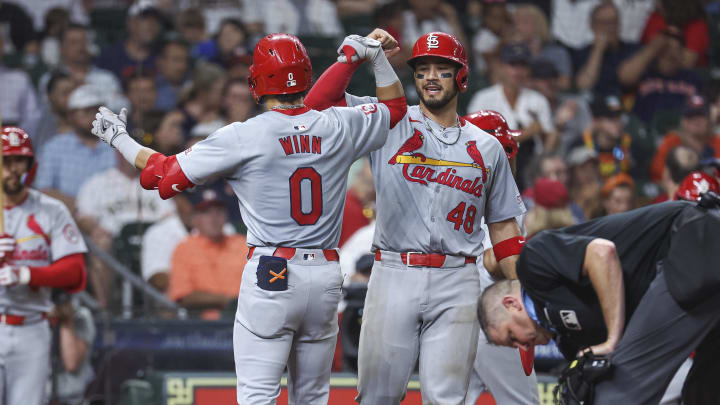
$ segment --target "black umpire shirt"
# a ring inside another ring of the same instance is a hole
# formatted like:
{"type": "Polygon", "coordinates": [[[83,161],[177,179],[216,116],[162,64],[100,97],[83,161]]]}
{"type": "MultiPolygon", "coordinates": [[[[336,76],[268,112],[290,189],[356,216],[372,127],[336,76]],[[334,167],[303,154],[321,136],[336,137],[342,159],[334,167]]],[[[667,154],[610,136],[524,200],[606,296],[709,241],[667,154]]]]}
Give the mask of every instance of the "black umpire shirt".
{"type": "Polygon", "coordinates": [[[542,232],[531,238],[524,247],[517,263],[517,274],[525,293],[532,299],[539,324],[556,333],[556,341],[562,353],[568,358],[574,358],[579,349],[604,342],[607,337],[607,331],[599,301],[588,277],[582,274],[587,244],[598,237],[614,241],[622,267],[625,290],[626,325],[650,284],[658,273],[658,262],[665,258],[670,248],[673,223],[680,213],[687,208],[695,209],[695,204],[686,202],[668,202],[605,217],[566,228],[542,232]]]}

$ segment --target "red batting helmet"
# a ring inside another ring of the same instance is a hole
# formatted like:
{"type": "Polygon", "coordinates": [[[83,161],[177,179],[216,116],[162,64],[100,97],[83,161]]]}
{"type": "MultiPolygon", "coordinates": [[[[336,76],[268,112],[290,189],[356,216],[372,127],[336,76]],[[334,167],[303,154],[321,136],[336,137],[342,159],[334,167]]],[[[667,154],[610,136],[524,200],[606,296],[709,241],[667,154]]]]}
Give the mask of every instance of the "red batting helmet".
{"type": "Polygon", "coordinates": [[[492,110],[481,110],[463,117],[468,121],[482,130],[496,137],[500,142],[505,150],[508,159],[512,159],[518,152],[519,144],[515,137],[519,136],[522,131],[513,130],[509,129],[508,123],[500,113],[492,110]]]}
{"type": "Polygon", "coordinates": [[[467,91],[469,76],[469,69],[466,52],[463,46],[457,38],[450,34],[439,32],[431,32],[420,37],[413,46],[411,58],[406,62],[414,69],[417,58],[428,56],[433,56],[443,58],[459,64],[460,68],[457,73],[455,79],[458,87],[461,92],[467,91]]]}
{"type": "Polygon", "coordinates": [[[312,77],[312,69],[310,59],[304,46],[297,37],[287,34],[270,34],[261,39],[256,46],[253,55],[253,64],[249,67],[250,75],[248,82],[255,99],[259,102],[262,96],[267,95],[289,94],[302,92],[310,88],[312,77]]]}
{"type": "Polygon", "coordinates": [[[37,163],[34,157],[34,153],[30,136],[22,128],[9,126],[7,127],[2,127],[0,134],[2,141],[2,152],[3,156],[23,156],[31,158],[31,166],[30,168],[24,177],[23,182],[26,186],[30,186],[34,179],[37,169],[37,163]]]}
{"type": "Polygon", "coordinates": [[[689,174],[681,183],[674,197],[675,200],[697,201],[700,196],[700,194],[708,191],[712,191],[716,193],[720,193],[720,185],[715,178],[701,171],[696,171],[689,174]]]}

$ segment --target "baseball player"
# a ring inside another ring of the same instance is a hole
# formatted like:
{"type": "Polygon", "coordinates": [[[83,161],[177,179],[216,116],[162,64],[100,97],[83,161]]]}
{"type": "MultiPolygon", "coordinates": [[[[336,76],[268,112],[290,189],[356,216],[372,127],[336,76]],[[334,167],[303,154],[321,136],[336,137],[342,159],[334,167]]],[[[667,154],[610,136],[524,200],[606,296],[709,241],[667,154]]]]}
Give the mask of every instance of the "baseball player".
{"type": "MultiPolygon", "coordinates": [[[[480,333],[478,341],[478,348],[465,402],[466,405],[474,405],[482,392],[488,390],[498,404],[539,404],[536,376],[532,366],[532,357],[528,358],[529,363],[524,363],[516,350],[489,344],[484,333],[480,333]]],[[[515,137],[519,135],[520,131],[511,130],[505,119],[500,113],[490,110],[483,110],[466,115],[465,119],[482,130],[496,137],[504,149],[514,176],[519,145],[515,137]]],[[[486,235],[483,244],[485,251],[477,262],[482,291],[494,282],[491,272],[497,274],[499,270],[493,254],[492,245],[487,234],[487,226],[483,221],[482,226],[486,235]]],[[[516,220],[524,235],[523,216],[518,216],[516,220]]],[[[533,356],[532,352],[522,355],[533,356]]]]}
{"type": "Polygon", "coordinates": [[[47,314],[52,309],[51,288],[61,288],[74,292],[84,289],[86,278],[84,258],[86,247],[77,227],[68,210],[62,202],[30,188],[38,166],[29,136],[23,129],[16,127],[3,127],[1,132],[3,161],[2,184],[5,195],[4,219],[5,233],[0,236],[0,340],[0,405],[40,405],[45,403],[45,386],[50,376],[51,333],[47,320],[47,314]]]}
{"type": "Polygon", "coordinates": [[[337,251],[348,170],[353,161],[382,146],[389,131],[405,114],[406,106],[403,89],[377,41],[355,36],[346,38],[340,50],[346,60],[368,59],[374,66],[379,103],[368,103],[352,108],[334,108],[318,113],[303,104],[305,91],[309,89],[312,76],[310,60],[301,42],[290,34],[272,34],[261,39],[254,50],[249,83],[256,101],[264,104],[268,111],[247,121],[230,124],[183,152],[169,157],[138,145],[127,133],[124,111],[119,116],[102,107],[93,124],[93,132],[121,152],[124,157],[141,170],[140,182],[147,189],[157,188],[162,198],[168,198],[193,185],[205,183],[211,177],[225,177],[237,195],[243,220],[248,228],[249,260],[243,271],[234,330],[234,349],[237,377],[237,399],[239,404],[274,404],[280,392],[281,378],[287,364],[290,404],[328,404],[331,365],[338,328],[336,311],[341,295],[342,275],[339,268],[337,251]]]}
{"type": "MultiPolygon", "coordinates": [[[[420,37],[414,45],[409,63],[413,69],[420,106],[411,106],[402,121],[391,130],[385,146],[369,154],[376,190],[377,221],[373,245],[376,260],[372,270],[364,309],[359,350],[359,381],[357,401],[363,404],[398,405],[405,394],[408,381],[418,359],[423,402],[444,405],[463,404],[475,356],[479,331],[477,318],[472,313],[481,292],[475,258],[481,254],[484,235],[480,225],[483,216],[488,223],[496,257],[507,277],[514,277],[514,262],[524,241],[514,218],[525,211],[502,146],[498,141],[456,114],[458,93],[467,89],[469,69],[464,48],[455,37],[445,33],[433,32],[420,37]]],[[[333,64],[315,84],[307,99],[323,108],[323,101],[341,105],[357,105],[373,100],[343,93],[352,71],[342,64],[333,64]]]]}
{"type": "Polygon", "coordinates": [[[709,191],[698,203],[681,201],[657,204],[561,229],[541,232],[528,241],[517,263],[518,280],[498,282],[487,288],[482,296],[478,310],[483,328],[491,341],[500,345],[528,348],[536,344],[546,344],[552,337],[568,361],[589,351],[594,355],[609,355],[613,367],[612,374],[597,376],[590,374],[581,376],[589,386],[595,385],[594,403],[591,389],[562,392],[570,399],[590,404],[657,404],[673,375],[694,348],[700,345],[708,334],[720,329],[720,279],[713,263],[720,262],[717,246],[720,239],[720,197],[709,191]]]}

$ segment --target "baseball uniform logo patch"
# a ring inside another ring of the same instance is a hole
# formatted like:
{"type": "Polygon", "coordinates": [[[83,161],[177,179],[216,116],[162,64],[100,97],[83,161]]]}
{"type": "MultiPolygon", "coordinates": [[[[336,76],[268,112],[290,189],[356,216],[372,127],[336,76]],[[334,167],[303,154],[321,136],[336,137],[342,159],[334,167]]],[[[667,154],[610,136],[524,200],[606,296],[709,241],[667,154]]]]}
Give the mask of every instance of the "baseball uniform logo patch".
{"type": "Polygon", "coordinates": [[[576,331],[582,330],[581,326],[576,315],[575,311],[571,310],[560,310],[559,312],[562,321],[566,328],[570,330],[578,330],[576,331]]]}
{"type": "Polygon", "coordinates": [[[373,104],[365,104],[361,106],[360,105],[360,109],[367,115],[377,112],[377,105],[373,104]]]}
{"type": "Polygon", "coordinates": [[[67,241],[73,244],[77,243],[79,239],[79,235],[77,230],[74,226],[70,224],[66,224],[63,229],[63,235],[67,241]]]}
{"type": "Polygon", "coordinates": [[[286,291],[288,288],[288,280],[289,276],[287,264],[287,260],[281,257],[267,256],[261,256],[258,265],[256,273],[257,277],[257,286],[262,289],[268,291],[286,291]]]}

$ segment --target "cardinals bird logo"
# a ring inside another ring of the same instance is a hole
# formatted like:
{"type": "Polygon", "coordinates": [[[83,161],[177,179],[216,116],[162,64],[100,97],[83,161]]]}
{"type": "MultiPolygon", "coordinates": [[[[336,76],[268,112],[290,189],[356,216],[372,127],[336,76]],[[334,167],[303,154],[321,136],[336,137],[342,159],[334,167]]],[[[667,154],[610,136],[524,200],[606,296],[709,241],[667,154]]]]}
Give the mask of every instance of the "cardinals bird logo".
{"type": "Polygon", "coordinates": [[[488,171],[485,166],[484,161],[481,154],[477,148],[476,141],[468,141],[466,144],[468,153],[474,162],[473,166],[481,169],[482,173],[482,180],[485,184],[487,180],[487,175],[488,171]]]}
{"type": "MultiPolygon", "coordinates": [[[[419,130],[415,129],[413,135],[408,139],[404,143],[395,154],[390,159],[387,164],[393,165],[397,164],[396,159],[399,155],[417,150],[422,147],[424,138],[422,134],[419,130]]],[[[420,157],[425,161],[425,156],[419,153],[412,153],[412,156],[420,157]]]]}

